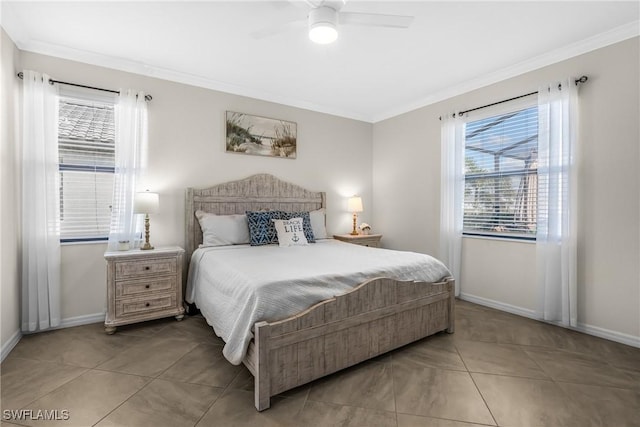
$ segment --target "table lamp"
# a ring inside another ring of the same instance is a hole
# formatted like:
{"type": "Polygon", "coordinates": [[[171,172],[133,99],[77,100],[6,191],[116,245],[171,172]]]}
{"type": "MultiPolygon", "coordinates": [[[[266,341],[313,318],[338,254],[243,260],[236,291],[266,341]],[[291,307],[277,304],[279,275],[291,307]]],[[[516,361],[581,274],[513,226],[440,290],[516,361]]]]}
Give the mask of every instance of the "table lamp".
{"type": "Polygon", "coordinates": [[[149,243],[149,214],[157,213],[159,206],[159,194],[147,191],[143,192],[139,192],[135,194],[134,203],[134,213],[139,214],[145,214],[145,244],[139,249],[144,250],[151,250],[155,248],[149,243]]]}
{"type": "Polygon", "coordinates": [[[348,211],[353,212],[353,229],[350,235],[359,235],[356,228],[357,220],[357,213],[358,213],[363,211],[362,198],[355,196],[348,199],[348,211]]]}

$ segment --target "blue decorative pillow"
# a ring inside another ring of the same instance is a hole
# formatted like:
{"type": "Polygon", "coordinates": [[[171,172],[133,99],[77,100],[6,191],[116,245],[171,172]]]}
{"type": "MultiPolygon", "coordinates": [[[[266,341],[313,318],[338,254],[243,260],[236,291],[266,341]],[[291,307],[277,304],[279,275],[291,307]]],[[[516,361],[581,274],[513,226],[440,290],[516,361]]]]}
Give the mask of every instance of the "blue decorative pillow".
{"type": "Polygon", "coordinates": [[[281,216],[282,212],[278,211],[246,211],[247,220],[249,228],[250,242],[250,246],[258,246],[278,243],[277,233],[272,219],[283,219],[281,216]]]}
{"type": "Polygon", "coordinates": [[[308,243],[315,243],[315,238],[311,224],[310,216],[309,212],[280,212],[280,216],[279,219],[285,219],[287,220],[295,218],[303,218],[303,224],[304,234],[306,239],[308,243]]]}

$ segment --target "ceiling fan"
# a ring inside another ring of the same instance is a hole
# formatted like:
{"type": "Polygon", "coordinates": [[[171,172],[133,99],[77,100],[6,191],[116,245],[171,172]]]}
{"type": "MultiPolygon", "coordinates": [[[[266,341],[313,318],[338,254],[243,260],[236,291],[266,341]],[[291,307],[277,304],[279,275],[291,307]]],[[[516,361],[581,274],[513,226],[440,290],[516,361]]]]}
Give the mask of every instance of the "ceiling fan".
{"type": "MultiPolygon", "coordinates": [[[[289,3],[299,7],[311,8],[307,16],[309,38],[314,42],[320,44],[328,44],[333,42],[338,38],[338,25],[354,25],[397,28],[409,28],[414,18],[413,16],[393,15],[341,11],[347,0],[307,0],[301,1],[289,0],[289,3]]],[[[252,33],[255,38],[261,38],[277,34],[286,31],[287,27],[296,26],[306,21],[302,19],[289,22],[285,24],[267,28],[252,33]]]]}

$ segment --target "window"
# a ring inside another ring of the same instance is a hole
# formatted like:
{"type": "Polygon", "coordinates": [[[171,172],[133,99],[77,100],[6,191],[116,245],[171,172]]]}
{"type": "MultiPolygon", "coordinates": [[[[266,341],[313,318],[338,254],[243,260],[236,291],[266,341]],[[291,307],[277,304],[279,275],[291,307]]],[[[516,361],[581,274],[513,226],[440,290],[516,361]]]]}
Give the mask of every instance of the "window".
{"type": "Polygon", "coordinates": [[[109,234],[115,165],[115,136],[114,103],[71,97],[61,97],[59,103],[59,129],[58,133],[59,153],[61,242],[73,242],[107,240],[109,234]]]}
{"type": "Polygon", "coordinates": [[[465,178],[463,220],[463,233],[469,235],[495,236],[526,239],[535,239],[536,231],[537,199],[538,119],[537,105],[467,122],[465,128],[465,178]]]}

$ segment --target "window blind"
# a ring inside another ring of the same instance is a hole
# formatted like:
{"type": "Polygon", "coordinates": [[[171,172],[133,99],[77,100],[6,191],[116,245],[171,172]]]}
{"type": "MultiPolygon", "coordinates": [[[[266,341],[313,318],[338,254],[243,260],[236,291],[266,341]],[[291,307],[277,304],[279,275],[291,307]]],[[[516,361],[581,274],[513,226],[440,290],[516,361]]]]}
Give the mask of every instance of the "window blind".
{"type": "Polygon", "coordinates": [[[61,98],[59,108],[59,129],[58,133],[59,153],[61,242],[101,240],[106,240],[109,233],[115,164],[115,125],[113,104],[70,98],[61,98]]]}
{"type": "Polygon", "coordinates": [[[467,122],[465,128],[465,178],[463,232],[468,234],[493,235],[524,238],[535,238],[537,207],[538,114],[537,106],[522,109],[467,122]]]}

